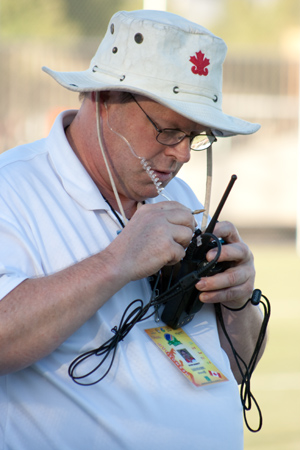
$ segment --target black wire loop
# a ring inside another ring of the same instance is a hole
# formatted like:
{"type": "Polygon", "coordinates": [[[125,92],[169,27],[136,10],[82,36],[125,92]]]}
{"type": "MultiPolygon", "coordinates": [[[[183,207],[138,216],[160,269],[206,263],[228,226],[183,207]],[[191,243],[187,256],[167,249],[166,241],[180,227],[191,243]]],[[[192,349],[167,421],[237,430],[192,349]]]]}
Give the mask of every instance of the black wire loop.
{"type": "MultiPolygon", "coordinates": [[[[262,428],[263,420],[261,410],[256,400],[251,391],[250,381],[258,360],[259,355],[266,335],[267,327],[270,318],[271,308],[269,300],[260,292],[260,303],[263,307],[264,311],[264,316],[256,344],[252,356],[248,365],[245,362],[236,351],[226,329],[224,322],[220,303],[215,305],[215,307],[217,316],[225,336],[230,346],[236,362],[237,366],[242,378],[242,382],[240,388],[240,396],[243,409],[244,420],[247,427],[251,432],[257,432],[262,428]],[[258,413],[258,425],[255,429],[249,425],[247,414],[252,408],[252,401],[254,404],[258,413]],[[265,300],[261,301],[261,296],[265,300]]],[[[247,301],[241,308],[234,309],[223,305],[222,306],[232,311],[240,311],[246,307],[249,302],[257,305],[257,289],[253,293],[254,302],[252,302],[252,298],[247,301]]]]}
{"type": "Polygon", "coordinates": [[[137,299],[128,305],[123,314],[118,328],[116,325],[111,331],[113,332],[113,336],[98,348],[83,353],[73,360],[69,367],[68,373],[74,382],[83,386],[91,386],[101,381],[109,373],[114,361],[117,348],[120,341],[123,341],[134,325],[141,320],[144,315],[148,312],[150,306],[149,304],[144,307],[143,300],[137,299]],[[76,372],[79,371],[79,366],[94,356],[98,357],[102,357],[98,363],[89,371],[81,375],[76,375],[76,372]],[[110,360],[108,368],[105,370],[104,374],[100,376],[94,381],[84,381],[93,375],[99,370],[100,370],[110,355],[110,360]],[[138,304],[131,312],[130,309],[136,304],[138,304]]]}

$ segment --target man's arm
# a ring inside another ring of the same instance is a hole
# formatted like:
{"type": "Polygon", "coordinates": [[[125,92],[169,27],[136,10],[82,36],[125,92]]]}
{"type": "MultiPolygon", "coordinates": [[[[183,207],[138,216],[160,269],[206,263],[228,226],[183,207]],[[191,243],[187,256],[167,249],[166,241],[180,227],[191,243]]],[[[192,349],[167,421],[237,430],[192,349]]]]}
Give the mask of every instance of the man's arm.
{"type": "Polygon", "coordinates": [[[114,294],[131,281],[140,279],[151,275],[167,264],[173,264],[181,259],[184,255],[186,247],[190,241],[195,227],[195,220],[189,209],[175,202],[164,202],[154,205],[145,205],[139,209],[119,235],[105,250],[53,275],[25,280],[0,301],[0,374],[16,371],[28,366],[52,352],[91,317],[114,294]]]}
{"type": "MultiPolygon", "coordinates": [[[[202,278],[196,286],[201,291],[200,298],[204,303],[220,303],[234,309],[240,308],[251,298],[254,287],[255,272],[254,265],[253,256],[249,249],[241,239],[235,227],[228,222],[221,222],[216,225],[214,232],[215,236],[222,237],[227,244],[222,246],[222,251],[219,261],[232,261],[232,267],[224,272],[210,277],[202,278]]],[[[245,362],[248,364],[252,356],[263,320],[263,316],[260,308],[249,303],[243,310],[234,312],[227,309],[221,306],[223,318],[226,330],[232,342],[235,349],[245,362]]],[[[225,335],[219,323],[218,328],[221,345],[228,355],[233,373],[237,381],[240,383],[242,378],[235,361],[232,351],[225,335]]],[[[213,259],[215,255],[215,250],[211,250],[206,254],[209,261],[213,259]]],[[[260,357],[262,354],[266,344],[266,339],[261,350],[260,357]]]]}
{"type": "Polygon", "coordinates": [[[0,375],[19,370],[29,365],[51,353],[97,311],[117,289],[122,287],[122,282],[113,263],[113,256],[106,249],[100,255],[96,255],[55,274],[48,276],[25,280],[0,301],[0,375]]]}

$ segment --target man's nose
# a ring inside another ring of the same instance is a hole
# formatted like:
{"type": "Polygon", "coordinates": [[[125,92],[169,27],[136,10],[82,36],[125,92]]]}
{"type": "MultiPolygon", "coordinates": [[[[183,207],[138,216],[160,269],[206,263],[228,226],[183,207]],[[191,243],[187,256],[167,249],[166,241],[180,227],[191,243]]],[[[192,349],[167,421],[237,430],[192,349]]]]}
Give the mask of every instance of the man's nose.
{"type": "Polygon", "coordinates": [[[186,138],[176,145],[166,147],[166,154],[170,156],[170,155],[174,157],[179,163],[186,163],[190,160],[191,156],[190,144],[190,140],[187,136],[186,138]]]}

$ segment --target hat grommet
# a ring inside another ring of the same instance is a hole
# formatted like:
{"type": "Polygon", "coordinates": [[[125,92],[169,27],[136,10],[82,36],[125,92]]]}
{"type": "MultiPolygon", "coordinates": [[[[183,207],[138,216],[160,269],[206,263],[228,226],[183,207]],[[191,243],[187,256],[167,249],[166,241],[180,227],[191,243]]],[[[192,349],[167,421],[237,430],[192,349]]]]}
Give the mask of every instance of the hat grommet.
{"type": "Polygon", "coordinates": [[[115,47],[112,49],[112,53],[115,54],[118,52],[118,48],[116,47],[115,47]]]}
{"type": "Polygon", "coordinates": [[[110,30],[111,34],[114,34],[114,24],[112,23],[110,27],[110,30]]]}
{"type": "Polygon", "coordinates": [[[134,37],[134,39],[137,44],[141,44],[143,42],[144,38],[142,34],[140,33],[136,33],[134,37]]]}

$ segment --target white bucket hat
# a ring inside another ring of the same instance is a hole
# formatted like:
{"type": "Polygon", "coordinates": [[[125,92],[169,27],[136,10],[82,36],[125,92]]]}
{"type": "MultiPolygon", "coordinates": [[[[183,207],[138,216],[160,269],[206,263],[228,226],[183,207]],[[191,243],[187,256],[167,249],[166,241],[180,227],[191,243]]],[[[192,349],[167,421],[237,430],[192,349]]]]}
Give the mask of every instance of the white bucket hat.
{"type": "Polygon", "coordinates": [[[225,42],[203,27],[174,14],[161,11],[140,10],[128,12],[122,11],[115,14],[111,19],[105,36],[92,60],[88,70],[77,72],[57,72],[43,66],[44,71],[52,76],[56,81],[69,90],[80,92],[117,90],[130,92],[143,95],[171,109],[190,120],[208,127],[218,136],[230,136],[238,134],[251,134],[259,129],[261,125],[252,123],[222,113],[222,66],[227,50],[225,42]]]}

